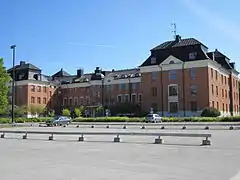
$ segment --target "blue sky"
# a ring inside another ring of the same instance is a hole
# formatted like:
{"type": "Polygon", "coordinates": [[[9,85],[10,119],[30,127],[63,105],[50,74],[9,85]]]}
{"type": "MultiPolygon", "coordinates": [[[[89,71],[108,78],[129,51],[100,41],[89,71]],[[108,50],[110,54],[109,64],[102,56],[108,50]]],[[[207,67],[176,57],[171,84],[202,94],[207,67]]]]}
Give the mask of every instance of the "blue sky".
{"type": "Polygon", "coordinates": [[[172,39],[171,23],[176,21],[177,27],[177,32],[184,38],[191,37],[195,37],[209,47],[210,50],[217,48],[237,63],[237,68],[240,70],[239,52],[240,40],[239,1],[211,0],[169,0],[167,1],[161,0],[52,0],[1,0],[0,5],[1,9],[0,14],[0,57],[4,58],[6,67],[11,67],[11,51],[8,47],[12,44],[17,44],[17,64],[21,60],[25,60],[41,68],[45,74],[50,75],[62,68],[75,75],[77,68],[83,67],[85,72],[92,72],[97,65],[107,70],[115,69],[130,68],[138,66],[148,57],[150,49],[164,41],[172,39]]]}

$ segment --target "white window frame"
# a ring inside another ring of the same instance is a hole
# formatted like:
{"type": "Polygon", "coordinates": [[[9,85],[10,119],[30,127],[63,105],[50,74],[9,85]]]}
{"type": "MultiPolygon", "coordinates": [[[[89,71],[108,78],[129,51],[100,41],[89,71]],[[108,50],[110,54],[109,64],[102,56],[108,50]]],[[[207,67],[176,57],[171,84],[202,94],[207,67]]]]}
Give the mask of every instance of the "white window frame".
{"type": "Polygon", "coordinates": [[[177,84],[169,84],[168,87],[168,97],[175,97],[179,95],[179,85],[177,84]],[[173,86],[177,87],[177,95],[175,96],[170,96],[170,95],[169,92],[170,94],[169,88],[171,87],[175,87],[173,86]]]}
{"type": "Polygon", "coordinates": [[[122,96],[122,94],[118,94],[117,96],[117,103],[121,103],[124,102],[122,96]],[[118,97],[121,97],[121,102],[118,101],[120,99],[118,97]]]}
{"type": "Polygon", "coordinates": [[[168,112],[171,113],[178,113],[179,111],[179,102],[175,101],[170,101],[172,102],[168,102],[168,112]],[[177,103],[177,112],[171,112],[170,109],[170,103],[177,103]]]}
{"type": "Polygon", "coordinates": [[[135,94],[135,104],[137,101],[137,94],[136,93],[132,93],[131,96],[131,102],[133,102],[133,97],[135,94]]]}

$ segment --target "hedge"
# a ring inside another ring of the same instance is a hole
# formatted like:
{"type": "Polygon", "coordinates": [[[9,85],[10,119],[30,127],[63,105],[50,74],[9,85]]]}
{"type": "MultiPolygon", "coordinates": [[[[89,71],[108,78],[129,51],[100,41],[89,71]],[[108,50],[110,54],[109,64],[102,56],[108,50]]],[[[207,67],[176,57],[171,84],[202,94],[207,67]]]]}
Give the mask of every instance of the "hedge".
{"type": "MultiPolygon", "coordinates": [[[[163,122],[240,122],[240,116],[235,116],[231,117],[168,117],[170,118],[166,117],[162,118],[163,122]]],[[[146,120],[142,117],[99,117],[93,118],[95,117],[92,117],[88,118],[79,118],[73,119],[73,122],[143,122],[146,120]]],[[[42,117],[38,118],[16,118],[15,121],[16,123],[33,122],[44,122],[47,120],[49,120],[53,118],[51,117],[42,117]]],[[[0,118],[0,124],[4,124],[11,123],[11,118],[0,118]]]]}

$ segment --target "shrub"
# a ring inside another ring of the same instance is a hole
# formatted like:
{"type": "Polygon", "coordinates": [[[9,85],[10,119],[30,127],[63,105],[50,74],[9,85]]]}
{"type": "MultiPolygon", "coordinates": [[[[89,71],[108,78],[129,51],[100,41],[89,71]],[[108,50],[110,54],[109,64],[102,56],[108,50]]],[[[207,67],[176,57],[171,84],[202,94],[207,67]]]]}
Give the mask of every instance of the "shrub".
{"type": "Polygon", "coordinates": [[[71,111],[69,109],[65,108],[62,110],[62,115],[65,116],[70,116],[71,115],[71,111]]]}
{"type": "Polygon", "coordinates": [[[75,108],[74,111],[75,117],[80,117],[82,114],[81,109],[79,108],[75,108]]]}
{"type": "Polygon", "coordinates": [[[221,113],[215,108],[212,107],[204,109],[202,113],[201,114],[202,117],[217,117],[221,115],[221,113]]]}

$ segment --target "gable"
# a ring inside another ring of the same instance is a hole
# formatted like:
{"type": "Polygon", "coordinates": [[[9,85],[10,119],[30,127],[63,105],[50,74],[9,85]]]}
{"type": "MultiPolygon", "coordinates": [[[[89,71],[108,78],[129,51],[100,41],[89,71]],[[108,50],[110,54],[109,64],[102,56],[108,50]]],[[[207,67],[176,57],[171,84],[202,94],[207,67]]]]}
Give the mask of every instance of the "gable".
{"type": "Polygon", "coordinates": [[[175,57],[171,55],[165,59],[161,64],[161,65],[174,64],[179,64],[184,62],[175,57]]]}

